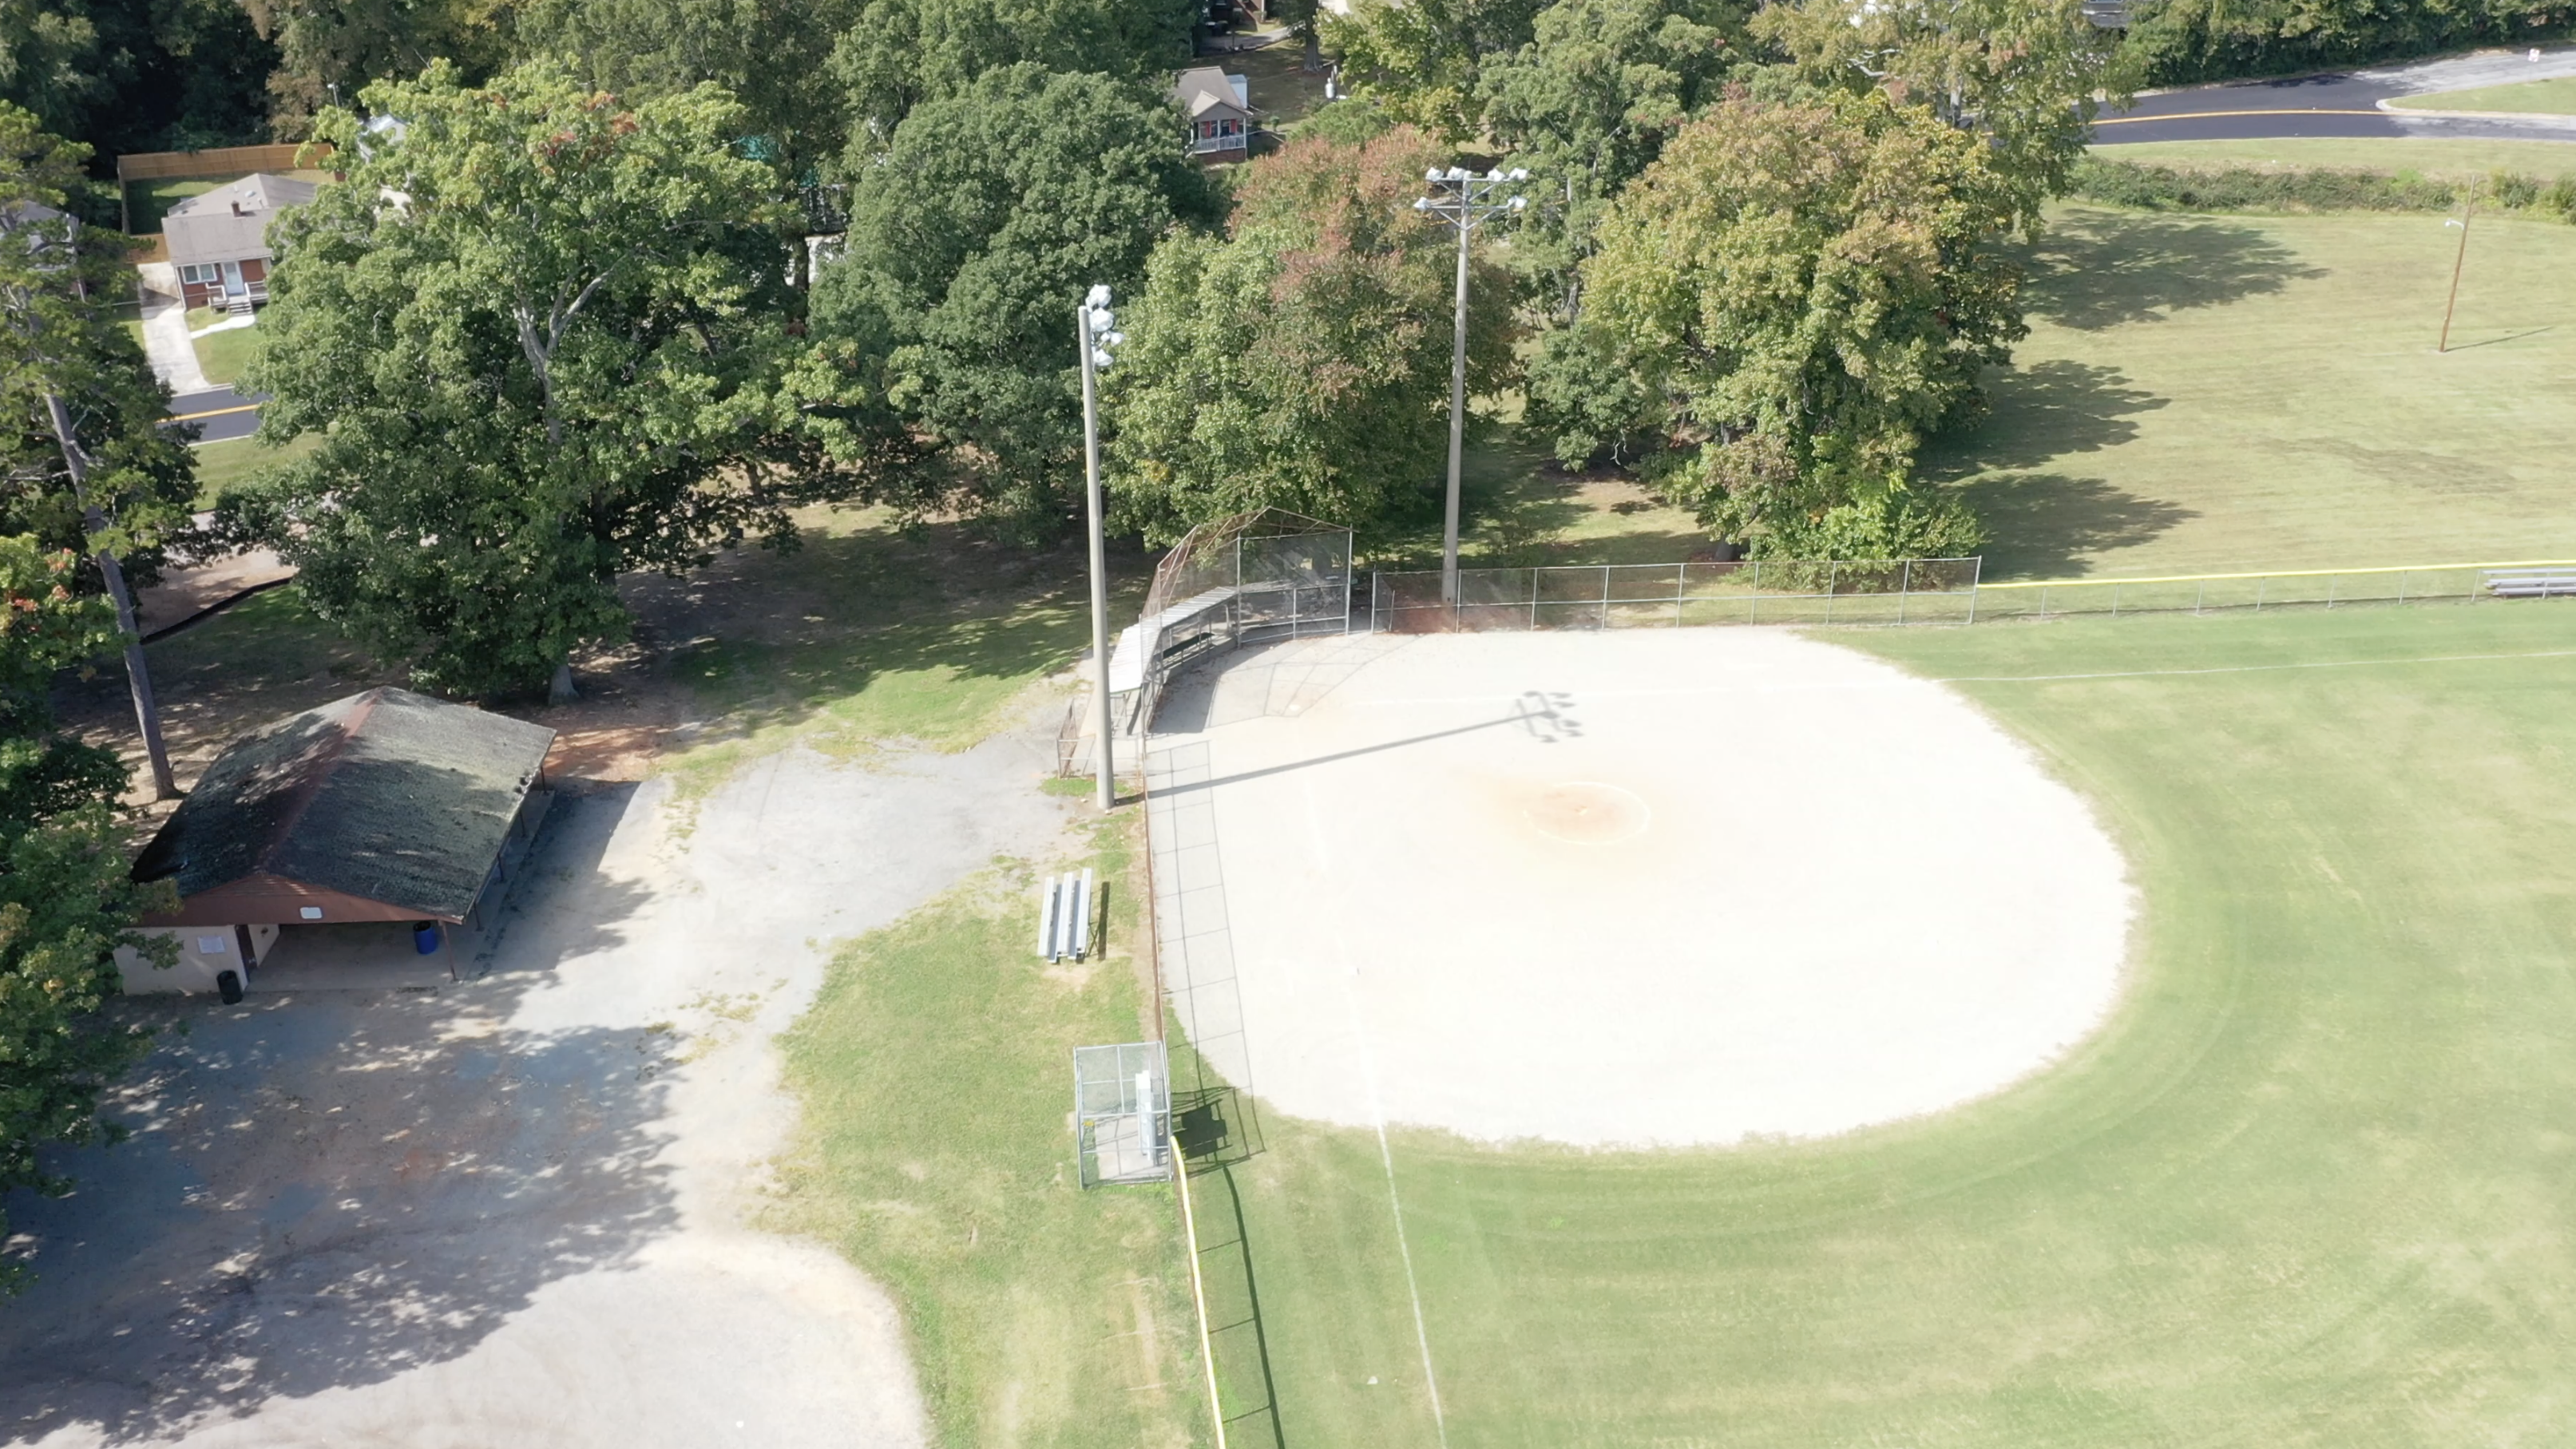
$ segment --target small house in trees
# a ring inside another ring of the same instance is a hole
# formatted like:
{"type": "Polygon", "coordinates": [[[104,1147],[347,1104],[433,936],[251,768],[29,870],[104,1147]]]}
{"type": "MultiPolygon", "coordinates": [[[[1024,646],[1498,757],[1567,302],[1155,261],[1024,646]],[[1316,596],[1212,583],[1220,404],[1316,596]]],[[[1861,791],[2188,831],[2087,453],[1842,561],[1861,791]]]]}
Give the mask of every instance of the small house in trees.
{"type": "Polygon", "coordinates": [[[177,909],[143,919],[143,930],[177,942],[176,968],[159,967],[127,948],[117,954],[127,992],[218,991],[233,1000],[272,957],[298,949],[299,935],[362,923],[408,923],[419,935],[418,950],[435,950],[447,927],[477,923],[525,854],[551,797],[544,788],[543,763],[556,734],[550,728],[392,688],[377,688],[278,721],[227,746],[144,850],[131,871],[137,881],[171,881],[178,891],[177,909]]]}
{"type": "Polygon", "coordinates": [[[1248,78],[1241,74],[1229,74],[1212,65],[1180,72],[1172,93],[1189,121],[1188,155],[1204,162],[1240,161],[1247,157],[1254,113],[1248,102],[1248,78]]]}
{"type": "Polygon", "coordinates": [[[171,263],[179,273],[185,307],[213,306],[242,311],[267,299],[268,266],[275,257],[266,240],[267,225],[284,210],[313,201],[317,184],[259,172],[188,199],[171,208],[164,217],[164,236],[171,263]]]}

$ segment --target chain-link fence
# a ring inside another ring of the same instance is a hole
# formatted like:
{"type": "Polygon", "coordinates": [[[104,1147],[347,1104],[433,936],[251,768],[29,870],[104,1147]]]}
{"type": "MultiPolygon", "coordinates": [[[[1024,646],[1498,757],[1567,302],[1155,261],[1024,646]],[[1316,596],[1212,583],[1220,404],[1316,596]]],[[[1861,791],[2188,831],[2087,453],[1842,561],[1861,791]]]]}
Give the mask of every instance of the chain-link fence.
{"type": "Polygon", "coordinates": [[[1969,558],[1824,561],[1794,560],[1461,569],[1457,603],[1443,601],[1439,572],[1373,572],[1367,617],[1372,632],[1669,627],[1728,624],[1957,623],[1973,619],[1981,559],[1969,558]]]}
{"type": "Polygon", "coordinates": [[[1984,621],[2076,615],[2317,608],[2576,595],[2576,562],[2540,560],[2476,564],[2409,565],[2355,569],[2228,573],[2119,579],[2022,581],[1983,584],[1975,593],[1975,620],[1984,621]]]}

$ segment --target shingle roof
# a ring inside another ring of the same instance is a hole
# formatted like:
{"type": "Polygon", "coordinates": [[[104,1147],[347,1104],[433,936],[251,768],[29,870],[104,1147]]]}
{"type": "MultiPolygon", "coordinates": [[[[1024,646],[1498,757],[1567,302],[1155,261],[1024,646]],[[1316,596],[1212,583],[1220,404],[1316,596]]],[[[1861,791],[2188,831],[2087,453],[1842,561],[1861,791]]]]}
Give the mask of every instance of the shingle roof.
{"type": "Polygon", "coordinates": [[[173,879],[183,899],[260,873],[381,903],[424,917],[461,919],[471,910],[556,733],[549,728],[391,688],[378,688],[279,721],[225,748],[141,855],[132,872],[137,880],[173,879]]]}
{"type": "Polygon", "coordinates": [[[182,201],[168,210],[163,221],[165,241],[173,265],[273,257],[265,241],[265,227],[281,210],[310,203],[318,191],[317,184],[260,172],[182,201]]]}
{"type": "Polygon", "coordinates": [[[1248,116],[1251,108],[1238,94],[1235,84],[1236,77],[1230,76],[1220,68],[1211,66],[1181,71],[1176,78],[1173,93],[1193,120],[1210,110],[1221,107],[1248,116]]]}

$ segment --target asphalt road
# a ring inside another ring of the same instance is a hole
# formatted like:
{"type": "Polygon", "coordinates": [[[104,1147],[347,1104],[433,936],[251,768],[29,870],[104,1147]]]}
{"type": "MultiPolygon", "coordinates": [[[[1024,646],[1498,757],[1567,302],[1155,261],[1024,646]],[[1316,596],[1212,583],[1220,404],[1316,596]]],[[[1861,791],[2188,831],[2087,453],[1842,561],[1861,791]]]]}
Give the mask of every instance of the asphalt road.
{"type": "Polygon", "coordinates": [[[2242,82],[2141,96],[2131,110],[2096,121],[2097,145],[2155,141],[2321,137],[2429,137],[2576,141],[2576,117],[2501,114],[2476,117],[2435,116],[2380,109],[2378,102],[2429,93],[2576,76],[2576,45],[2544,49],[2536,62],[2527,51],[2495,52],[2394,66],[2267,81],[2242,82]]]}
{"type": "Polygon", "coordinates": [[[209,442],[246,438],[257,429],[259,399],[246,397],[227,387],[175,396],[170,404],[171,421],[192,422],[201,430],[198,441],[209,442]]]}

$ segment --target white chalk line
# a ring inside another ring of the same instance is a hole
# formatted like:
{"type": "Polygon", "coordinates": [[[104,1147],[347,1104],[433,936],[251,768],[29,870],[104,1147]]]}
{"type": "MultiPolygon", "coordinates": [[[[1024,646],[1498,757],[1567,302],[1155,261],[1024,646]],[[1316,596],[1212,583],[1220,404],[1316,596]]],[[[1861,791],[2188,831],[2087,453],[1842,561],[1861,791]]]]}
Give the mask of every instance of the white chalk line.
{"type": "MultiPolygon", "coordinates": [[[[1388,1191],[1395,1236],[1407,1286],[1428,1399],[1441,1449],[1447,1449],[1445,1419],[1427,1334],[1427,1323],[1403,1220],[1375,1059],[1361,1013],[1358,998],[1349,984],[1357,969],[1337,928],[1329,931],[1337,955],[1346,968],[1342,976],[1342,991],[1357,1046],[1388,1191]]],[[[1309,783],[1300,786],[1312,847],[1320,865],[1329,859],[1329,852],[1309,783]]]]}

